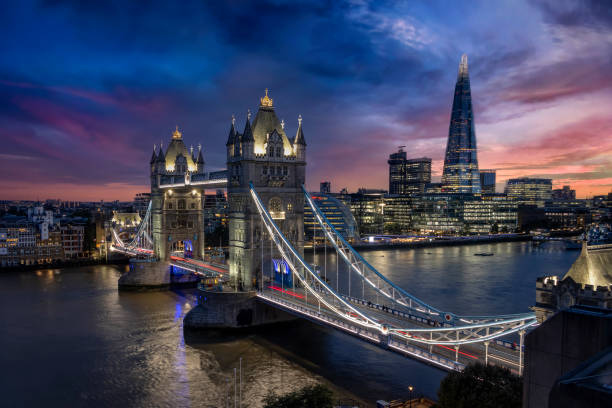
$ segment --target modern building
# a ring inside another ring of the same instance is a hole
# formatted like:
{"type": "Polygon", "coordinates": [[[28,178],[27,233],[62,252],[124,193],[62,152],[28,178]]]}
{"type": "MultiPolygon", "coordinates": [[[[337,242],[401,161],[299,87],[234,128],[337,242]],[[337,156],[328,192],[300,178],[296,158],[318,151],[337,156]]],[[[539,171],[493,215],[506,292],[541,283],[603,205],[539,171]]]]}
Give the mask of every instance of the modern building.
{"type": "Polygon", "coordinates": [[[496,193],[496,170],[492,169],[479,169],[480,176],[480,180],[481,188],[482,193],[491,194],[496,193]]]}
{"type": "Polygon", "coordinates": [[[576,198],[576,191],[572,189],[571,189],[569,185],[565,185],[560,189],[553,189],[552,192],[552,200],[555,201],[564,201],[575,200],[576,198]]]}
{"type": "Polygon", "coordinates": [[[219,227],[228,225],[228,205],[226,196],[222,190],[218,190],[215,194],[206,194],[204,197],[204,233],[212,233],[219,227]]]}
{"type": "Polygon", "coordinates": [[[143,218],[147,211],[151,197],[151,193],[137,193],[134,198],[133,205],[133,210],[139,213],[143,218]]]}
{"type": "Polygon", "coordinates": [[[384,202],[385,192],[378,190],[359,189],[357,193],[351,194],[346,197],[341,198],[341,200],[348,200],[345,202],[349,207],[357,223],[359,233],[362,235],[367,234],[381,234],[384,230],[384,202]]]}
{"type": "Polygon", "coordinates": [[[449,194],[442,193],[438,194],[426,194],[412,198],[412,215],[411,224],[413,230],[423,234],[437,234],[452,235],[465,233],[463,218],[463,203],[464,197],[460,194],[449,194]]]}
{"type": "MultiPolygon", "coordinates": [[[[356,220],[350,210],[346,205],[331,194],[326,194],[322,193],[310,193],[313,200],[325,216],[338,232],[349,242],[357,241],[359,238],[359,231],[356,220]]],[[[304,208],[304,228],[305,240],[312,242],[316,235],[317,241],[323,241],[323,233],[314,217],[309,205],[305,201],[304,208]]]]}
{"type": "Polygon", "coordinates": [[[330,194],[331,192],[331,182],[327,181],[324,181],[320,183],[320,193],[325,194],[330,194]]]}
{"type": "Polygon", "coordinates": [[[454,193],[467,193],[476,194],[481,192],[480,177],[478,168],[476,139],[472,105],[467,55],[464,54],[461,59],[455,90],[450,123],[442,177],[443,191],[454,193]]]}
{"type": "Polygon", "coordinates": [[[516,199],[520,204],[533,205],[540,207],[544,207],[547,201],[550,201],[552,197],[552,180],[543,178],[534,178],[522,177],[507,180],[505,191],[508,197],[516,199]]]}
{"type": "Polygon", "coordinates": [[[502,233],[510,233],[516,231],[518,224],[518,204],[516,200],[510,199],[505,194],[483,194],[481,197],[476,196],[472,198],[466,197],[463,201],[463,212],[462,216],[465,226],[465,230],[469,233],[479,234],[502,233]]]}
{"type": "Polygon", "coordinates": [[[411,232],[412,215],[413,211],[412,206],[413,197],[404,195],[389,195],[385,197],[384,196],[383,205],[384,232],[388,234],[402,234],[411,232]]]}
{"type": "Polygon", "coordinates": [[[397,152],[390,155],[388,160],[389,168],[389,194],[397,195],[423,193],[427,184],[431,182],[431,158],[424,158],[408,159],[402,145],[397,152]]]}

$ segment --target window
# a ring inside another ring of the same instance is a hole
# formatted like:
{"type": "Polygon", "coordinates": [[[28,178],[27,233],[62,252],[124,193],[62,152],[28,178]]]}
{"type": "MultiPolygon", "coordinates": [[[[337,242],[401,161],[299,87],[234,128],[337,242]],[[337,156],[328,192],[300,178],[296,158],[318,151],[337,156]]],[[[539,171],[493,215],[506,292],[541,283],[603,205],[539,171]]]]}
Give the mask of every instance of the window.
{"type": "Polygon", "coordinates": [[[184,199],[180,199],[178,202],[178,207],[179,211],[180,209],[184,209],[186,208],[186,204],[184,199]]]}
{"type": "Polygon", "coordinates": [[[284,176],[288,175],[288,168],[289,167],[285,166],[283,168],[283,175],[286,175],[284,176]]]}
{"type": "Polygon", "coordinates": [[[172,202],[168,202],[167,208],[169,209],[173,209],[173,207],[172,202]]]}
{"type": "Polygon", "coordinates": [[[263,171],[262,169],[263,175],[267,175],[268,173],[268,166],[263,166],[263,171]]]}
{"type": "Polygon", "coordinates": [[[277,157],[281,157],[282,156],[281,153],[281,148],[279,147],[276,148],[276,153],[277,157]]]}
{"type": "Polygon", "coordinates": [[[275,197],[275,198],[270,199],[269,206],[271,211],[274,212],[281,212],[282,210],[282,202],[280,198],[275,197]]]}
{"type": "Polygon", "coordinates": [[[287,205],[287,212],[292,212],[292,207],[293,207],[291,202],[288,202],[287,205]]]}
{"type": "Polygon", "coordinates": [[[192,202],[190,206],[191,209],[195,209],[196,207],[195,202],[192,202]]]}

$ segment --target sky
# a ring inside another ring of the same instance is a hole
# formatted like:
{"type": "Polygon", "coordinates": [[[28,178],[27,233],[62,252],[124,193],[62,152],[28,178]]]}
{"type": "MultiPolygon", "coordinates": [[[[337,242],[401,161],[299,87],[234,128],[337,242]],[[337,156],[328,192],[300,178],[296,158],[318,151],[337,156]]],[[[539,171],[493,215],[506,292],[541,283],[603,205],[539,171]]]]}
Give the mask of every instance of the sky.
{"type": "Polygon", "coordinates": [[[279,118],[285,119],[287,134],[295,135],[298,114],[302,115],[307,148],[307,187],[316,190],[320,181],[331,180],[333,189],[388,188],[388,155],[404,144],[410,157],[432,157],[433,179],[440,179],[458,65],[464,52],[468,57],[480,168],[497,168],[498,192],[508,178],[523,176],[552,178],[554,188],[570,184],[580,198],[609,192],[612,188],[612,2],[591,0],[425,1],[196,1],[88,2],[84,1],[3,1],[0,30],[0,199],[131,200],[135,193],[149,191],[148,164],[154,144],[167,144],[176,125],[182,130],[186,145],[202,145],[207,170],[219,170],[225,167],[225,144],[233,113],[241,131],[249,108],[255,112],[265,88],[269,88],[279,118]]]}

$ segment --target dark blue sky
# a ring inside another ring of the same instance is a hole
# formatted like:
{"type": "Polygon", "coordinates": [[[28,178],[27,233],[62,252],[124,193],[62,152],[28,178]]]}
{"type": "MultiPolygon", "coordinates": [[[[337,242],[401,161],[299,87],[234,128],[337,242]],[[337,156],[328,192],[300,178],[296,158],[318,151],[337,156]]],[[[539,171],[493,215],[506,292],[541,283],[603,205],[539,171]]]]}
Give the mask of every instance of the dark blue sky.
{"type": "Polygon", "coordinates": [[[387,155],[403,144],[412,157],[428,156],[434,159],[434,176],[440,175],[458,63],[463,52],[469,56],[480,166],[498,169],[498,183],[511,176],[528,175],[552,177],[557,185],[571,183],[581,196],[607,192],[612,188],[612,14],[610,1],[505,1],[372,2],[364,1],[97,2],[29,1],[4,2],[0,20],[0,172],[0,199],[57,197],[71,199],[130,199],[135,192],[148,190],[148,160],[154,143],[167,142],[175,125],[182,129],[186,144],[203,144],[208,169],[224,168],[224,145],[232,113],[242,128],[247,109],[255,110],[265,87],[270,89],[279,117],[285,119],[289,134],[296,131],[298,113],[302,115],[308,150],[308,185],[314,189],[322,179],[332,180],[332,188],[387,187],[387,155]]]}

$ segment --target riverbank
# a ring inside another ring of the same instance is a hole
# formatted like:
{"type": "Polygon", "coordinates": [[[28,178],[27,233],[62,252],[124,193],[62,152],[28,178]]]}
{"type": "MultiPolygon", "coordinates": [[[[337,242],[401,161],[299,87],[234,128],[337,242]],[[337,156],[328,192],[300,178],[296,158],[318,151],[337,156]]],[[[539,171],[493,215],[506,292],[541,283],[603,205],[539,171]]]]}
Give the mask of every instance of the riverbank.
{"type": "Polygon", "coordinates": [[[127,257],[124,259],[103,260],[87,259],[77,259],[45,264],[20,265],[14,266],[0,267],[0,272],[14,272],[31,271],[43,269],[54,269],[98,265],[124,265],[129,263],[129,259],[127,257]]]}
{"type": "MultiPolygon", "coordinates": [[[[474,245],[491,243],[518,242],[529,241],[533,238],[527,234],[519,234],[505,235],[477,236],[452,237],[441,239],[436,239],[419,241],[395,243],[391,242],[371,243],[356,243],[352,244],[353,248],[359,251],[365,251],[391,249],[406,249],[419,248],[438,247],[453,246],[474,245]]],[[[313,247],[305,247],[305,252],[313,253],[313,247]]],[[[324,245],[317,245],[317,250],[322,249],[324,245]]]]}

